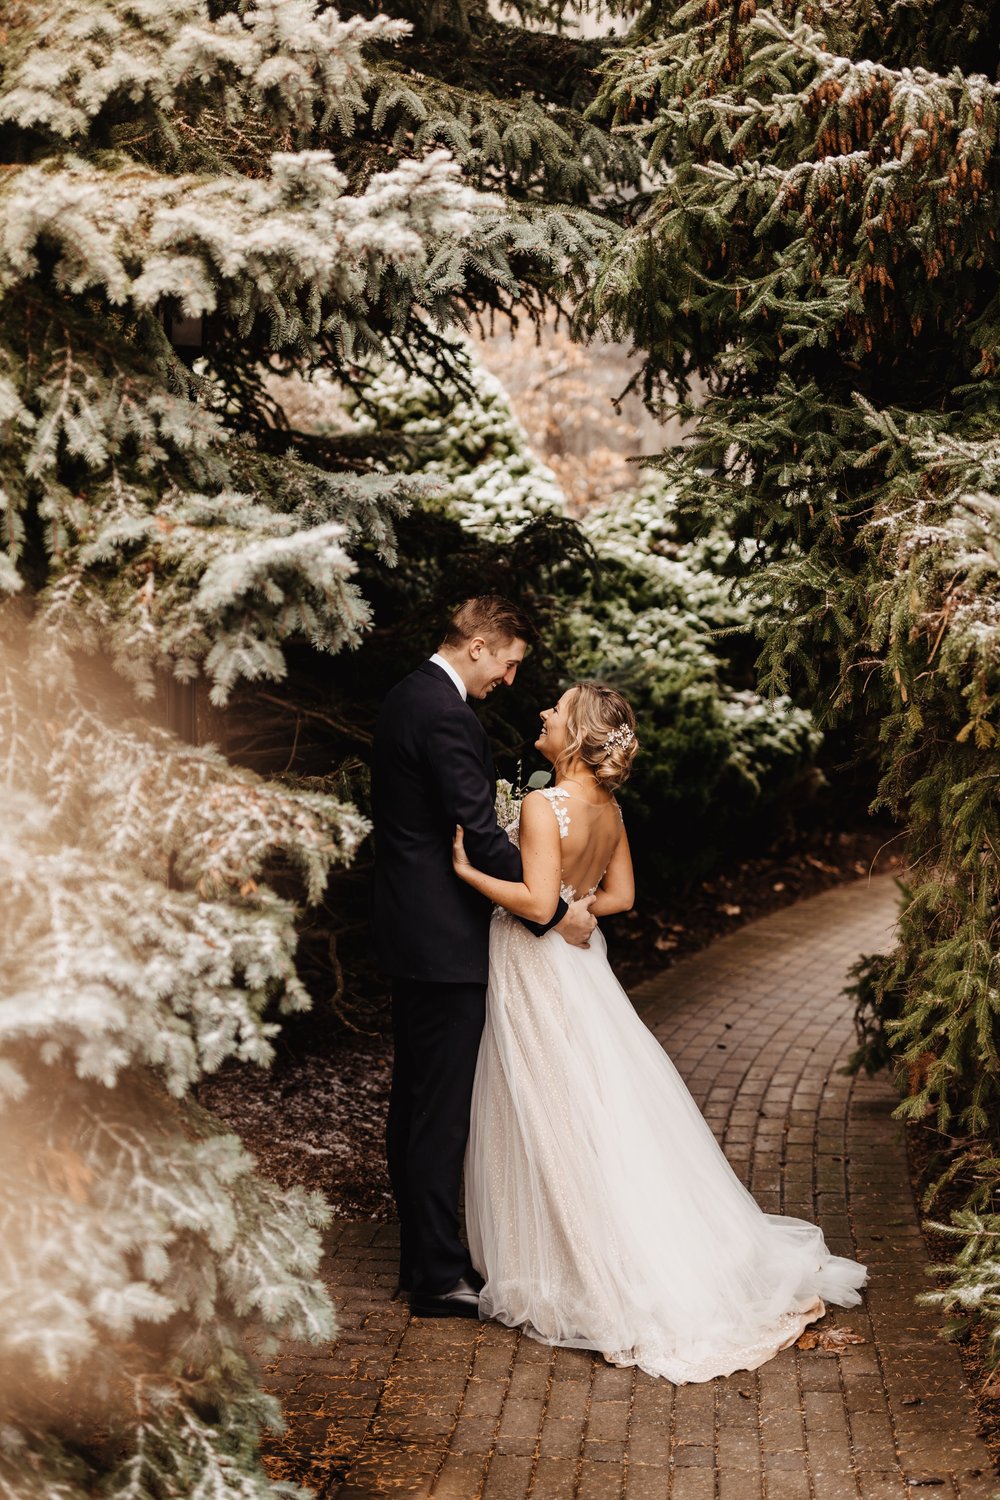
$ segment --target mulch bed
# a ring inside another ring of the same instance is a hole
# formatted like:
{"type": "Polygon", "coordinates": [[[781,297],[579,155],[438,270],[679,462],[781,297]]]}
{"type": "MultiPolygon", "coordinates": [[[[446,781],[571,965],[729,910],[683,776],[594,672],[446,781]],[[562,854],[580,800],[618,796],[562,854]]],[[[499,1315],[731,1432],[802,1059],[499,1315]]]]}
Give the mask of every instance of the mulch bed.
{"type": "MultiPolygon", "coordinates": [[[[990,1370],[988,1359],[988,1327],[983,1321],[970,1321],[955,1339],[977,1414],[978,1428],[994,1463],[1000,1472],[1000,1369],[990,1370]]],[[[947,1160],[949,1143],[928,1120],[907,1124],[906,1137],[911,1179],[915,1200],[919,1205],[929,1183],[935,1180],[947,1160]]],[[[932,1264],[950,1261],[955,1253],[955,1242],[932,1227],[934,1221],[947,1224],[952,1210],[962,1206],[964,1194],[961,1184],[956,1182],[943,1189],[921,1221],[925,1241],[932,1264]]]]}

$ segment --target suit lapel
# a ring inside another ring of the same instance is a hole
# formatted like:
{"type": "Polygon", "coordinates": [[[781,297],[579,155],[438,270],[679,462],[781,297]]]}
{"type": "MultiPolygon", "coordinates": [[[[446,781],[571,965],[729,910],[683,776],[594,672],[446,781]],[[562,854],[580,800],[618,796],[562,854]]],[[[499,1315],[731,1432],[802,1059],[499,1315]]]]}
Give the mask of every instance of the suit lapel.
{"type": "Polygon", "coordinates": [[[415,670],[430,676],[436,681],[445,684],[452,693],[461,700],[461,695],[452,680],[444,670],[435,663],[428,660],[419,665],[415,670]]]}
{"type": "Polygon", "coordinates": [[[484,766],[491,783],[495,788],[496,774],[489,739],[478,717],[467,698],[463,700],[452,680],[444,670],[435,663],[428,660],[420,664],[414,671],[428,675],[436,682],[441,683],[463,703],[478,727],[481,736],[484,766]]]}

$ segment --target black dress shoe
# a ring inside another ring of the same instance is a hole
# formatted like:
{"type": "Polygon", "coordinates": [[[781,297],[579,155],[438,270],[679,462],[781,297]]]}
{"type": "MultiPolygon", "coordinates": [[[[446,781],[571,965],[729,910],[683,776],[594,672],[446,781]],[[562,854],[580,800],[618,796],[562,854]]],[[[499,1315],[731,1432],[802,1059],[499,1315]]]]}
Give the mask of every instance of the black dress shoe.
{"type": "Polygon", "coordinates": [[[415,1316],[426,1317],[463,1317],[479,1319],[479,1293],[467,1279],[461,1277],[450,1290],[436,1295],[416,1293],[411,1296],[411,1311],[415,1316]]]}

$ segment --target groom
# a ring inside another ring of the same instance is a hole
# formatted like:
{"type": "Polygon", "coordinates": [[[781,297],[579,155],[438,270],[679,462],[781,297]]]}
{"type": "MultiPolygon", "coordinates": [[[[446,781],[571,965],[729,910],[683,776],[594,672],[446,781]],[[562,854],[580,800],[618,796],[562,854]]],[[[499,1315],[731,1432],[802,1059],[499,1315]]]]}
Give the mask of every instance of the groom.
{"type": "MultiPolygon", "coordinates": [[[[412,1311],[423,1316],[478,1316],[479,1279],[460,1240],[457,1209],[477,1057],[485,1016],[491,905],[452,873],[451,843],[456,824],[462,824],[469,858],[480,869],[506,880],[521,880],[520,856],[498,825],[494,811],[495,777],[488,737],[469,704],[512,682],[535,630],[517,606],[498,595],[467,599],[453,615],[439,650],[388,693],[379,717],[373,751],[373,814],[376,845],[373,924],[379,967],[391,977],[394,1060],[387,1133],[388,1165],[400,1223],[400,1287],[410,1294],[412,1311]]],[[[585,945],[595,925],[587,898],[568,907],[562,899],[546,926],[527,925],[539,935],[553,927],[568,943],[585,945]]]]}

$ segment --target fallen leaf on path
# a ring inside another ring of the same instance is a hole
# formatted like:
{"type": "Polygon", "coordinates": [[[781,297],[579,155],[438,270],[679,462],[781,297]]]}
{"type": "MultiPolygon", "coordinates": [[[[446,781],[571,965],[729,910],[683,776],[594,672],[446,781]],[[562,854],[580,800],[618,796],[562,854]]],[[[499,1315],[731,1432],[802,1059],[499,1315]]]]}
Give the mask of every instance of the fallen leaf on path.
{"type": "Polygon", "coordinates": [[[866,1340],[863,1336],[848,1329],[835,1327],[826,1329],[807,1329],[797,1341],[797,1347],[804,1350],[838,1351],[850,1345],[864,1344],[866,1340]]]}

